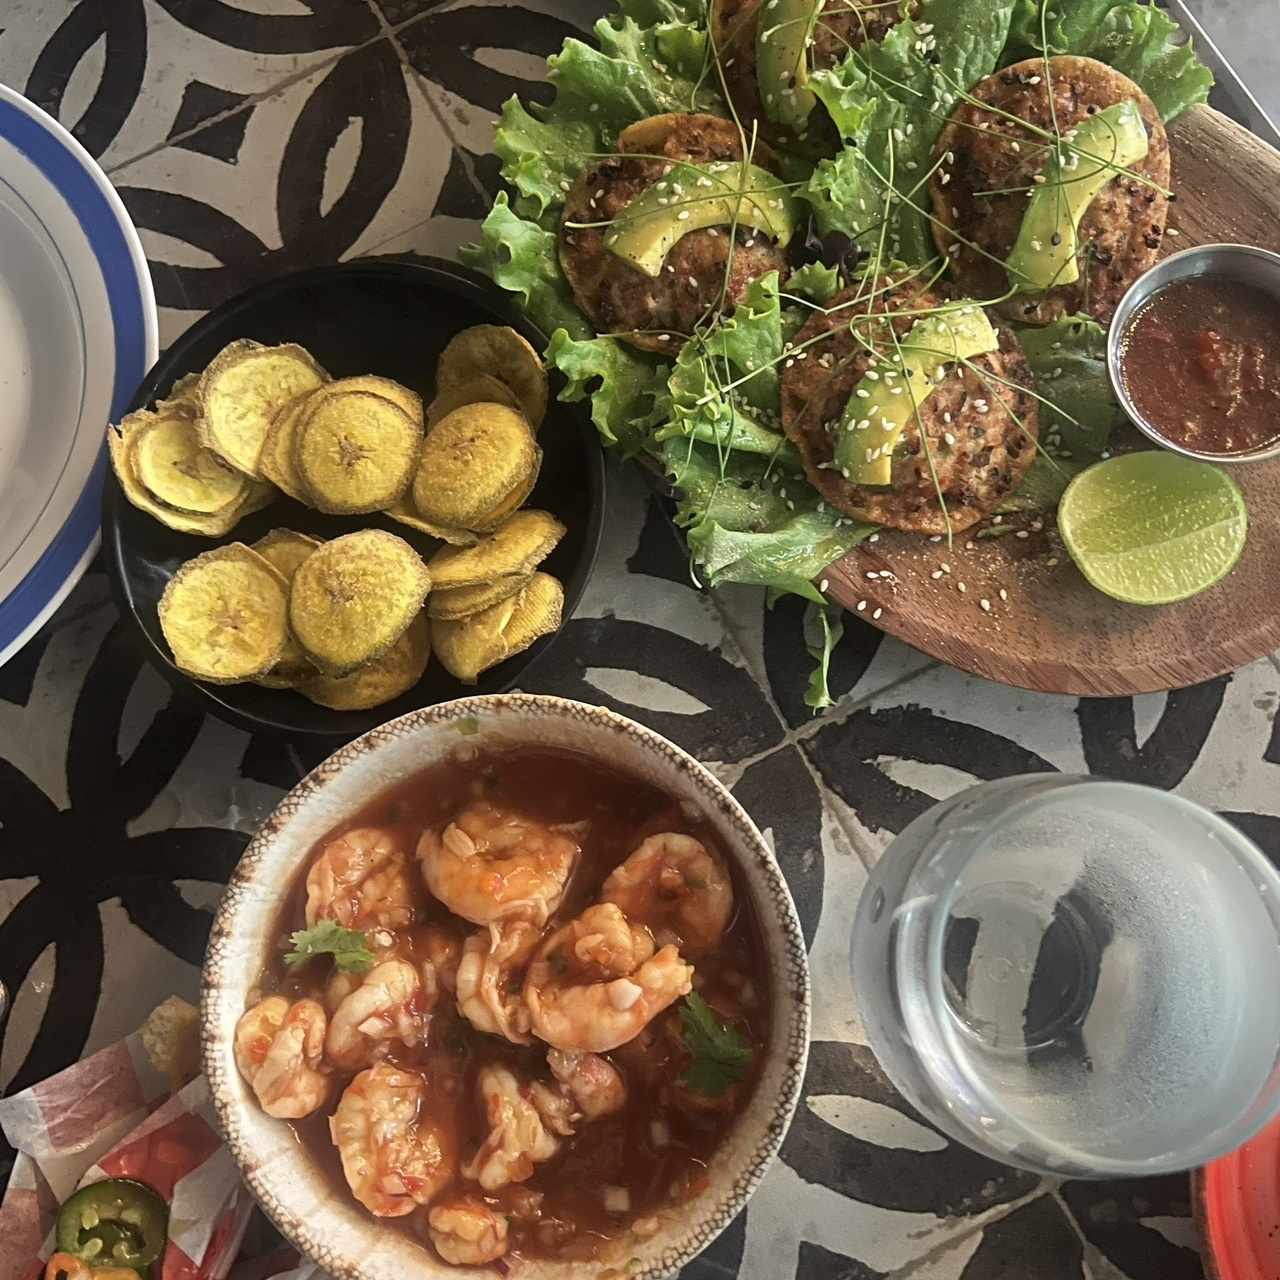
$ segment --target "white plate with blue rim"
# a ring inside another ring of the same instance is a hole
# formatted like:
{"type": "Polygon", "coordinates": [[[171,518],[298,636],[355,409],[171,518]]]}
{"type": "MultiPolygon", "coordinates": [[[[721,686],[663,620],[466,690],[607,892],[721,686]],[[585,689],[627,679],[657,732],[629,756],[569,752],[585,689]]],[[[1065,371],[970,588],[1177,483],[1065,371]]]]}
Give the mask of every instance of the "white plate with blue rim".
{"type": "Polygon", "coordinates": [[[94,160],[59,123],[16,93],[0,85],[0,666],[14,655],[61,603],[84,571],[98,546],[106,425],[121,415],[158,352],[156,306],[143,248],[123,204],[94,160]]]}

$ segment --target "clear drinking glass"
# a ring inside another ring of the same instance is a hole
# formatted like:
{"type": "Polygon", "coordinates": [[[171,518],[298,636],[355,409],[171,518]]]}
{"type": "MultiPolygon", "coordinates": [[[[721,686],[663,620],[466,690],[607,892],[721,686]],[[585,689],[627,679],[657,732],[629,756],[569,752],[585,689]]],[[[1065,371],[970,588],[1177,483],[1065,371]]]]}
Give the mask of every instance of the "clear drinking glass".
{"type": "Polygon", "coordinates": [[[1030,775],[984,784],[939,804],[906,827],[881,858],[860,901],[852,944],[853,977],[872,1047],[895,1086],[949,1136],[1003,1162],[1051,1175],[1085,1177],[1145,1176],[1196,1166],[1239,1146],[1280,1111],[1280,874],[1254,845],[1221,818],[1182,798],[1142,786],[1057,775],[1030,775]]]}

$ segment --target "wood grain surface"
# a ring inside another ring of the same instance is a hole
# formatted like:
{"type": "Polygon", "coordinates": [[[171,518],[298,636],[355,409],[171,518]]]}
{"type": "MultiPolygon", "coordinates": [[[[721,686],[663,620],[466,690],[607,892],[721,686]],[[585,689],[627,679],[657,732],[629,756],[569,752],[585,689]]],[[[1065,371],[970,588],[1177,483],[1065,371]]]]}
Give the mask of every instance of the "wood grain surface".
{"type": "MultiPolygon", "coordinates": [[[[1052,515],[1005,518],[1022,532],[980,541],[959,534],[951,546],[887,530],[828,568],[827,594],[877,626],[943,662],[990,679],[1038,691],[1080,695],[1128,695],[1178,688],[1228,672],[1280,647],[1280,460],[1230,468],[1246,493],[1250,536],[1237,568],[1211,590],[1180,604],[1156,607],[1124,605],[1089,587],[1061,545],[1052,515]]],[[[1280,252],[1280,154],[1220,113],[1204,106],[1191,109],[1169,127],[1176,201],[1171,207],[1164,254],[1210,242],[1249,243],[1280,252]]]]}

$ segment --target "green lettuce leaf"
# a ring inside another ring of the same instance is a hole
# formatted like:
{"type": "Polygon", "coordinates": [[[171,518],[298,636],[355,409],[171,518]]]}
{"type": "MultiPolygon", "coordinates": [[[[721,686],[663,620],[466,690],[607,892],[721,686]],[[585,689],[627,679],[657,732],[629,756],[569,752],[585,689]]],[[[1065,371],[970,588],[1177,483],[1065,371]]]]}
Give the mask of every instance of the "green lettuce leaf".
{"type": "Polygon", "coordinates": [[[1112,429],[1125,419],[1113,393],[1106,365],[1106,333],[1096,321],[1084,316],[1070,316],[1041,328],[1020,328],[1015,330],[1032,367],[1037,392],[1044,398],[1040,406],[1040,437],[1043,442],[1055,433],[1061,437],[1061,447],[1075,458],[1096,457],[1106,448],[1112,429]]]}
{"type": "Polygon", "coordinates": [[[624,454],[631,456],[649,448],[651,428],[669,418],[670,400],[667,384],[670,365],[653,356],[648,356],[606,336],[575,340],[565,329],[557,329],[546,350],[547,362],[565,375],[566,385],[559,395],[561,401],[578,402],[590,395],[592,420],[606,444],[620,447],[624,454]]]}
{"type": "Polygon", "coordinates": [[[591,417],[605,442],[633,455],[646,444],[651,427],[669,418],[668,364],[609,338],[597,338],[591,325],[578,308],[558,263],[556,233],[522,217],[509,207],[506,193],[500,193],[481,227],[481,244],[461,248],[461,261],[488,274],[500,286],[517,295],[529,319],[552,338],[545,353],[548,363],[566,375],[566,385],[558,397],[565,402],[577,402],[591,396],[591,417]]]}
{"type": "Polygon", "coordinates": [[[588,339],[595,335],[592,326],[579,309],[559,265],[556,234],[520,216],[509,205],[506,193],[500,191],[491,210],[481,225],[481,243],[461,247],[458,254],[462,262],[486,274],[503,288],[517,295],[528,318],[546,334],[561,327],[573,338],[588,339]]]}
{"type": "Polygon", "coordinates": [[[834,704],[828,685],[830,661],[834,649],[844,634],[843,611],[839,605],[821,604],[810,601],[806,606],[804,625],[807,649],[815,664],[806,687],[804,700],[813,710],[821,710],[834,704]]]}
{"type": "Polygon", "coordinates": [[[1041,53],[1046,47],[1050,53],[1068,53],[1095,58],[1112,66],[1136,82],[1152,99],[1164,120],[1171,120],[1194,104],[1206,101],[1214,75],[1202,64],[1174,21],[1153,3],[1125,0],[1018,0],[1002,65],[1041,53]],[[1041,39],[1041,2],[1048,6],[1044,18],[1045,41],[1041,39]]]}
{"type": "Polygon", "coordinates": [[[869,250],[879,243],[881,225],[888,214],[887,253],[915,266],[935,254],[927,214],[927,179],[936,135],[960,94],[994,70],[1007,38],[1015,0],[926,0],[917,16],[894,25],[882,40],[852,52],[835,68],[815,72],[810,83],[848,145],[834,158],[821,162],[800,194],[810,202],[821,232],[843,231],[869,250]]]}
{"type": "Polygon", "coordinates": [[[598,21],[593,29],[598,48],[571,37],[548,61],[549,79],[557,93],[550,107],[526,109],[515,96],[504,103],[493,146],[502,163],[502,177],[518,191],[518,212],[541,221],[563,201],[564,194],[593,155],[613,150],[619,131],[639,119],[668,112],[709,111],[723,114],[723,106],[707,70],[707,43],[703,4],[672,3],[668,0],[628,0],[620,14],[598,21]]]}
{"type": "Polygon", "coordinates": [[[1000,503],[996,510],[1002,514],[1050,511],[1055,509],[1072,478],[1094,462],[1093,457],[1082,461],[1063,458],[1051,458],[1038,452],[1025,476],[1015,490],[1000,503]]]}
{"type": "Polygon", "coordinates": [[[819,262],[811,262],[792,272],[785,283],[785,293],[803,298],[822,306],[842,287],[838,268],[829,267],[819,262]]]}

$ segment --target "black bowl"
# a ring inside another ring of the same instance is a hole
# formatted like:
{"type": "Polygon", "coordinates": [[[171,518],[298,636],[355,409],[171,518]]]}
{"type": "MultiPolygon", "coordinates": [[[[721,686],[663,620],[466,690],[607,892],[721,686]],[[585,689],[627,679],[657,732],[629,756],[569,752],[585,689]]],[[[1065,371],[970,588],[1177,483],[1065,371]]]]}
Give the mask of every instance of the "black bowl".
{"type": "MultiPolygon", "coordinates": [[[[203,369],[228,342],[247,337],[268,344],[299,342],[335,377],[367,373],[388,376],[430,398],[436,359],[454,333],[477,323],[511,324],[541,352],[546,340],[490,281],[460,266],[438,259],[360,261],[310,270],[275,279],[223,304],[189,329],[161,357],[137,391],[130,409],[150,406],[183,374],[203,369]]],[[[158,622],[157,603],[177,566],[215,544],[211,539],[175,532],[131,505],[109,473],[103,501],[103,541],[112,585],[122,612],[135,619],[153,662],[173,687],[200,699],[212,714],[249,730],[350,738],[410,710],[475,692],[489,693],[509,690],[556,637],[548,636],[482,675],[476,685],[462,685],[434,659],[419,684],[396,700],[365,711],[336,711],[313,704],[295,691],[265,689],[254,684],[210,685],[195,681],[173,665],[158,622]]],[[[553,399],[539,437],[545,459],[529,504],[555,513],[569,531],[542,567],[564,582],[566,620],[576,607],[594,564],[605,512],[605,468],[598,438],[584,414],[553,399]]],[[[440,544],[381,515],[341,517],[314,512],[282,494],[266,508],[247,517],[221,542],[252,542],[273,528],[284,527],[327,538],[367,527],[384,527],[411,542],[425,557],[440,544]]]]}

